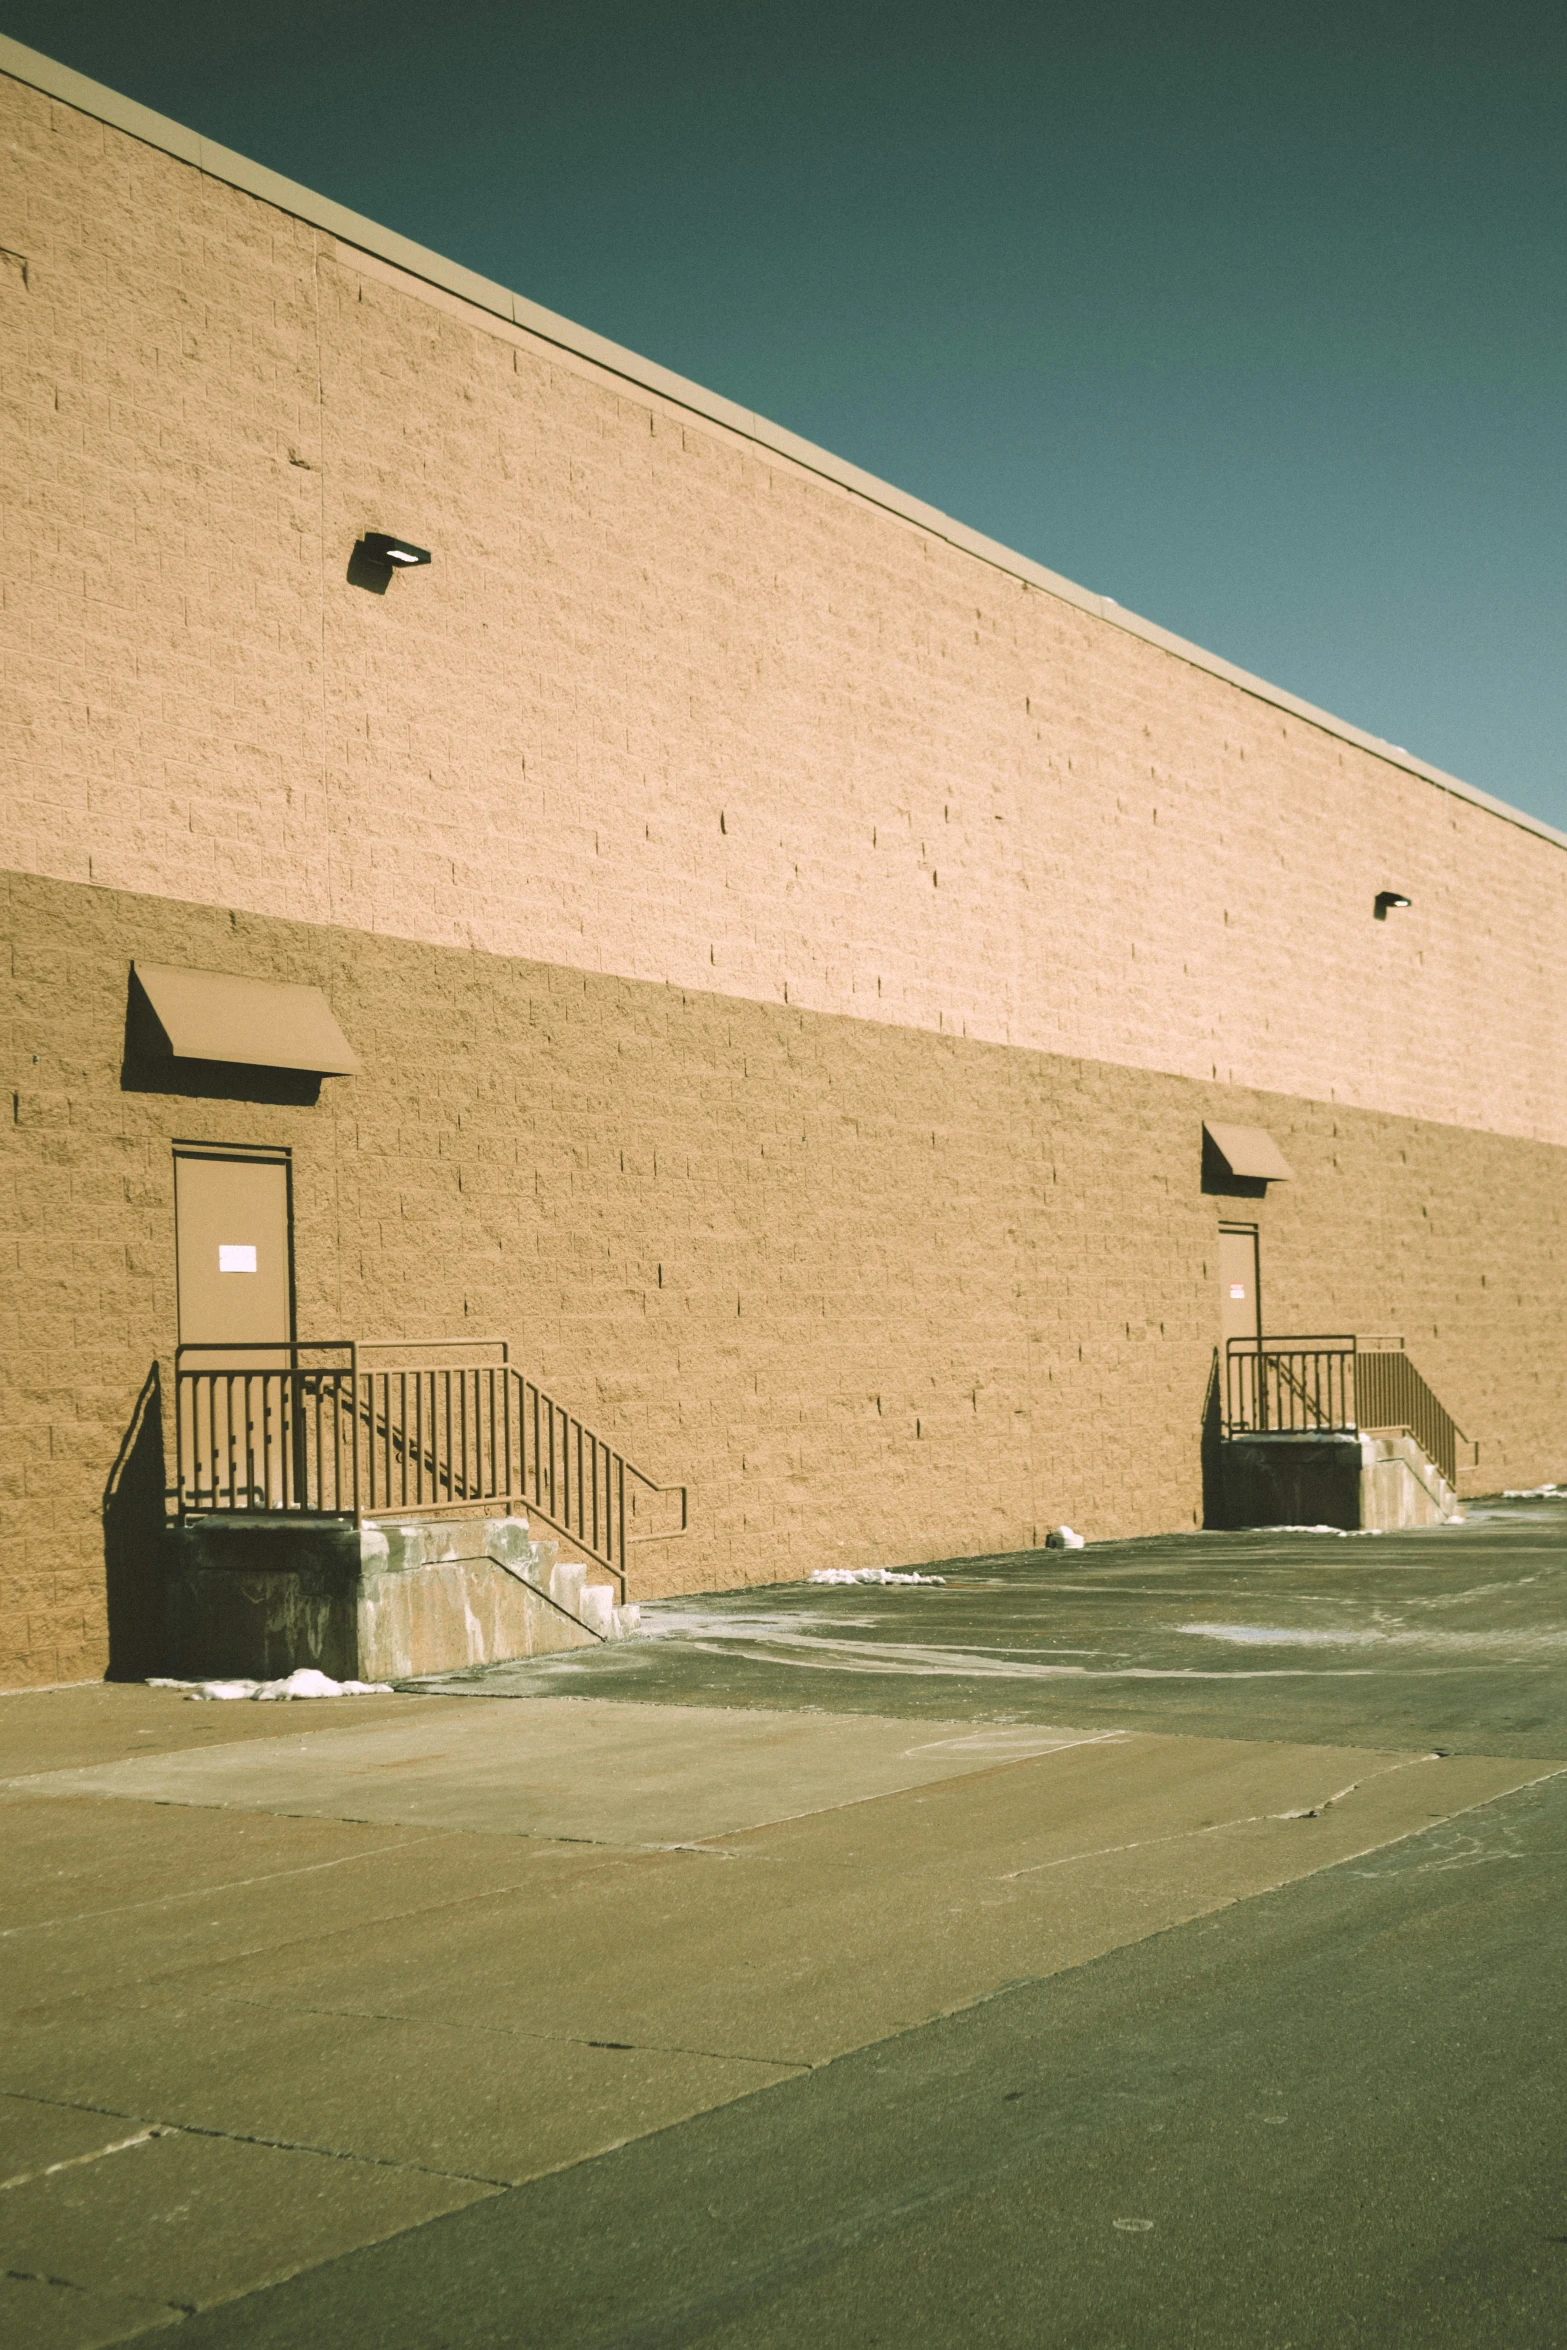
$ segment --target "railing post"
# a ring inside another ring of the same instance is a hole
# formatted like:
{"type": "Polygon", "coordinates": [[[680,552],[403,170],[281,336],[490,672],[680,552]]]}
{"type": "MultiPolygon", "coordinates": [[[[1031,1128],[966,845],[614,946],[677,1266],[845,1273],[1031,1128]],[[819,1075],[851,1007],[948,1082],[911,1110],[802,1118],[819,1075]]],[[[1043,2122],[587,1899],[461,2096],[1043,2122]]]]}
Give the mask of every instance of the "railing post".
{"type": "Polygon", "coordinates": [[[361,1492],[359,1462],[358,1420],[359,1410],[359,1366],[357,1341],[350,1341],[350,1391],[351,1405],[352,1475],[351,1498],[355,1524],[361,1523],[361,1492]]]}

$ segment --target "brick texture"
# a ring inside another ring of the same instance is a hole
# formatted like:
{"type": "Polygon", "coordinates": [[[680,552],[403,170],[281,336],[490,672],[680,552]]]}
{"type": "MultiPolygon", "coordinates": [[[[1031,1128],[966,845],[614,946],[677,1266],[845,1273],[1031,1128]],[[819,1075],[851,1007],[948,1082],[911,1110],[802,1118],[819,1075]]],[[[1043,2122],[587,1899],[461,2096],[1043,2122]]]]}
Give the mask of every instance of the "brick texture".
{"type": "Polygon", "coordinates": [[[11,868],[1092,1059],[1567,1143],[1567,860],[1560,848],[916,528],[791,462],[340,246],[320,231],[16,83],[0,81],[0,241],[26,261],[0,278],[6,348],[21,354],[3,449],[4,800],[0,863],[11,868]],[[366,526],[398,530],[436,549],[434,568],[376,597],[346,580],[349,549],[366,526]],[[1370,904],[1389,885],[1413,896],[1412,912],[1377,924],[1370,904]]]}
{"type": "Polygon", "coordinates": [[[693,1533],[639,1555],[641,1594],[1017,1547],[1063,1517],[1100,1536],[1191,1525],[1201,1505],[1199,1429],[1216,1333],[1216,1201],[1198,1182],[1201,1118],[1267,1125],[1298,1179],[1240,1211],[1262,1222],[1271,1327],[1399,1331],[1500,1484],[1561,1474],[1567,860],[1559,847],[937,538],[777,454],[338,245],[320,230],[1,77],[0,332],[0,855],[7,917],[0,1381],[0,1684],[97,1673],[146,1599],[135,1554],[162,1473],[136,1404],[174,1340],[173,1141],[286,1144],[294,1154],[300,1330],[306,1335],[504,1332],[532,1371],[658,1475],[692,1483],[693,1533]],[[326,988],[366,1067],[314,1103],[138,1092],[121,1082],[131,957],[300,979],[326,988]],[[348,575],[364,529],[397,530],[436,550],[434,567],[374,595],[348,575]],[[1379,888],[1406,889],[1412,911],[1374,922],[1379,888]]]}
{"type": "Polygon", "coordinates": [[[693,1533],[638,1553],[634,1596],[796,1577],[823,1563],[891,1564],[1020,1548],[1062,1518],[1099,1537],[1191,1526],[1201,1509],[1200,1427],[1218,1320],[1216,1237],[1221,1214],[1259,1220],[1272,1328],[1403,1332],[1416,1362],[1481,1449],[1483,1481],[1532,1483],[1567,1470],[1558,1406],[1567,1300],[1561,1150],[1442,1125],[509,958],[13,875],[5,898],[10,955],[3,1221],[5,1486],[0,1521],[0,1684],[100,1672],[107,1653],[103,1502],[148,1368],[175,1340],[172,1143],[286,1144],[293,1152],[300,1332],[385,1338],[500,1332],[541,1381],[614,1436],[653,1475],[692,1483],[693,1533]],[[122,1088],[128,964],[133,957],[300,980],[326,989],[366,1067],[307,1106],[143,1093],[122,1088]],[[1267,1126],[1296,1172],[1264,1201],[1225,1201],[1200,1191],[1203,1118],[1267,1126]]]}

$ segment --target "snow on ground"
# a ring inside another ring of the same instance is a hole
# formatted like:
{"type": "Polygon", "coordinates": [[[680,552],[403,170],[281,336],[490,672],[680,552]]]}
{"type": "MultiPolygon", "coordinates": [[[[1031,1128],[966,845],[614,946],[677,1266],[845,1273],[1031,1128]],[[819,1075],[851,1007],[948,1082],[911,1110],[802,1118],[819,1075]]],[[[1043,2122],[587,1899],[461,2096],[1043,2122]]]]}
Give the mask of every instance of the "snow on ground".
{"type": "Polygon", "coordinates": [[[1244,1531],[1269,1534],[1300,1534],[1327,1535],[1346,1540],[1355,1536],[1378,1536],[1384,1529],[1376,1528],[1345,1529],[1325,1524],[1283,1524],[1249,1529],[1244,1531]]]}
{"type": "Polygon", "coordinates": [[[1397,1615],[1386,1622],[1367,1626],[1309,1628],[1223,1623],[1186,1622],[1175,1627],[1178,1633],[1243,1647],[1397,1648],[1447,1656],[1480,1657],[1504,1656],[1521,1661],[1540,1661],[1567,1648],[1567,1630],[1542,1628],[1451,1631],[1407,1621],[1397,1615]]]}
{"type": "Polygon", "coordinates": [[[946,1579],[941,1576],[888,1570],[883,1568],[865,1568],[857,1570],[830,1568],[814,1570],[809,1577],[810,1583],[818,1585],[935,1585],[944,1587],[946,1579]]]}
{"type": "Polygon", "coordinates": [[[179,1690],[192,1700],[239,1700],[284,1701],[346,1697],[394,1693],[390,1684],[369,1684],[356,1680],[336,1681],[314,1668],[300,1668],[284,1678],[265,1681],[246,1679],[185,1680],[160,1677],[150,1678],[147,1686],[179,1690]]]}

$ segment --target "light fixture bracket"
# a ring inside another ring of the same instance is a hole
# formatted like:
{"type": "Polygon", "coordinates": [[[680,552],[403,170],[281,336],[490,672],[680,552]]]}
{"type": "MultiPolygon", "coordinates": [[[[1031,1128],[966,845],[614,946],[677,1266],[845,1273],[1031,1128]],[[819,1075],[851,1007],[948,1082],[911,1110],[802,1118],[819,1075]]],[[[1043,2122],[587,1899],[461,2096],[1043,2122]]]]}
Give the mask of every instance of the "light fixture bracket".
{"type": "Polygon", "coordinates": [[[431,552],[404,539],[384,533],[366,531],[362,542],[366,552],[372,559],[395,569],[428,566],[432,560],[431,552]]]}

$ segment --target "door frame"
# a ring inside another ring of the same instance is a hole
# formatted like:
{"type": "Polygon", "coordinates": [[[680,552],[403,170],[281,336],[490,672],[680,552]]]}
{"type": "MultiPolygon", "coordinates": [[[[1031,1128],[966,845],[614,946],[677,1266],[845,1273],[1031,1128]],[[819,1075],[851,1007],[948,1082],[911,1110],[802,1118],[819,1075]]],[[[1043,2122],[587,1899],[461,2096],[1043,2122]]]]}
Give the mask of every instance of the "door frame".
{"type": "Polygon", "coordinates": [[[1248,1237],[1252,1243],[1252,1253],[1255,1315],[1258,1345],[1262,1343],[1264,1331],[1260,1265],[1260,1223],[1224,1218],[1219,1223],[1218,1230],[1221,1237],[1227,1234],[1248,1237]]]}
{"type": "MultiPolygon", "coordinates": [[[[174,1166],[182,1159],[277,1165],[283,1168],[285,1183],[285,1203],[288,1339],[284,1342],[291,1347],[297,1342],[297,1308],[295,1268],[293,1166],[291,1149],[287,1146],[215,1143],[174,1139],[171,1156],[174,1166]]],[[[172,1216],[174,1231],[176,1298],[175,1324],[178,1342],[183,1343],[179,1274],[178,1176],[171,1174],[172,1216]]]]}

